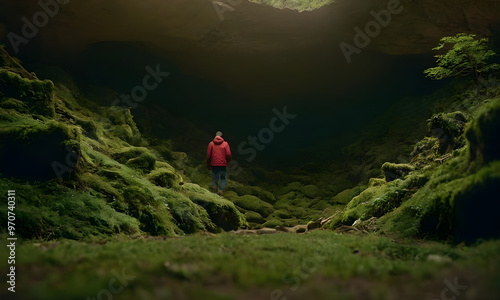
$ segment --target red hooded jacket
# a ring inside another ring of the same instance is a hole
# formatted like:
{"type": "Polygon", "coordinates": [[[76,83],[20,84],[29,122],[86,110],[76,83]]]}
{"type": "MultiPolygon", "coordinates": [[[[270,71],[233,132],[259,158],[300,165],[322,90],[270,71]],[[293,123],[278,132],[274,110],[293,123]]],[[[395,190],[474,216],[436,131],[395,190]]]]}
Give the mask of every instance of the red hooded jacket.
{"type": "Polygon", "coordinates": [[[207,151],[207,160],[211,166],[225,166],[231,161],[232,157],[229,145],[222,137],[216,136],[213,141],[209,143],[207,151]]]}

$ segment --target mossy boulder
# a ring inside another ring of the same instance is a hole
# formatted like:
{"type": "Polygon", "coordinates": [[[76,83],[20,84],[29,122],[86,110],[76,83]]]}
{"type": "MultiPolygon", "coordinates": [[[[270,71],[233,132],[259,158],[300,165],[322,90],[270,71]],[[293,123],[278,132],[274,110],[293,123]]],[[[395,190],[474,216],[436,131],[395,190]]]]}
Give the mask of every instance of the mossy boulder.
{"type": "Polygon", "coordinates": [[[362,191],[360,187],[356,187],[351,189],[347,189],[339,193],[333,197],[330,201],[331,204],[346,204],[352,200],[355,197],[362,191]]]}
{"type": "Polygon", "coordinates": [[[387,183],[385,179],[379,178],[370,178],[369,181],[368,186],[370,187],[374,187],[383,185],[387,183]]]}
{"type": "Polygon", "coordinates": [[[319,198],[324,196],[324,192],[317,187],[319,186],[313,185],[307,185],[303,186],[299,189],[302,194],[308,198],[312,199],[319,198]]]}
{"type": "Polygon", "coordinates": [[[278,219],[268,219],[263,225],[263,227],[271,228],[275,228],[283,225],[283,221],[282,221],[278,219]]]}
{"type": "Polygon", "coordinates": [[[175,230],[172,218],[169,212],[163,204],[159,200],[154,198],[153,194],[146,188],[138,186],[129,186],[123,189],[123,201],[125,205],[125,212],[130,215],[139,220],[141,224],[140,229],[153,235],[174,235],[175,230]]]}
{"type": "Polygon", "coordinates": [[[251,223],[263,224],[265,221],[265,220],[259,213],[251,211],[246,211],[244,215],[247,221],[251,223]]]}
{"type": "Polygon", "coordinates": [[[135,122],[133,120],[133,116],[130,111],[130,109],[121,108],[117,107],[113,107],[105,111],[105,116],[115,125],[127,125],[130,127],[132,134],[138,134],[140,133],[135,122]]]}
{"type": "Polygon", "coordinates": [[[157,168],[150,172],[147,177],[154,184],[161,187],[171,188],[175,188],[183,184],[181,176],[176,172],[174,168],[167,163],[163,162],[157,162],[156,165],[157,168]]]}
{"type": "Polygon", "coordinates": [[[410,154],[412,158],[411,163],[420,168],[421,168],[432,163],[437,155],[440,155],[439,139],[435,137],[425,137],[415,145],[413,150],[410,154]]]}
{"type": "Polygon", "coordinates": [[[415,170],[415,166],[408,164],[398,164],[387,162],[382,165],[382,170],[384,174],[386,183],[405,176],[409,174],[410,172],[415,170]]]}
{"type": "Polygon", "coordinates": [[[147,172],[152,170],[155,166],[156,160],[155,156],[149,153],[144,153],[139,156],[135,158],[133,158],[129,160],[125,163],[127,166],[147,172]]]}
{"type": "Polygon", "coordinates": [[[238,194],[239,196],[250,195],[254,196],[270,204],[274,204],[277,200],[274,195],[270,192],[260,188],[256,186],[250,186],[234,182],[232,183],[234,184],[228,185],[227,190],[228,191],[232,191],[238,194]]]}
{"type": "Polygon", "coordinates": [[[372,217],[379,217],[387,213],[400,206],[406,194],[406,183],[399,179],[384,185],[369,187],[351,200],[342,213],[338,214],[332,219],[331,226],[334,227],[341,225],[352,225],[357,219],[366,220],[372,217]]]}
{"type": "Polygon", "coordinates": [[[0,99],[4,98],[4,97],[17,99],[23,101],[29,108],[32,113],[50,117],[54,115],[54,111],[53,94],[54,86],[52,82],[48,80],[29,79],[21,77],[20,75],[7,70],[2,69],[0,72],[0,99]]]}
{"type": "Polygon", "coordinates": [[[6,176],[30,180],[37,180],[42,181],[56,178],[60,180],[68,178],[77,171],[83,167],[80,158],[80,147],[79,143],[80,137],[77,129],[54,121],[46,122],[35,126],[16,126],[4,128],[0,128],[0,173],[6,176]]]}
{"type": "Polygon", "coordinates": [[[466,128],[466,136],[469,147],[470,159],[486,163],[500,159],[500,99],[496,99],[485,105],[478,113],[476,119],[466,128]]]}
{"type": "MultiPolygon", "coordinates": [[[[500,237],[500,203],[498,196],[500,192],[500,161],[495,161],[485,166],[475,173],[463,176],[466,171],[467,163],[463,167],[453,164],[440,166],[440,170],[434,173],[430,180],[407,201],[394,211],[380,219],[381,223],[386,230],[404,236],[422,237],[453,241],[456,243],[465,242],[473,243],[478,239],[496,238],[500,237]],[[452,177],[451,172],[457,173],[452,177]]],[[[460,157],[453,160],[457,162],[464,158],[460,157]]]]}
{"type": "Polygon", "coordinates": [[[87,119],[76,118],[75,122],[81,127],[84,135],[90,138],[94,139],[98,139],[97,131],[98,133],[98,126],[97,126],[95,121],[87,119]]]}
{"type": "Polygon", "coordinates": [[[290,211],[283,209],[278,209],[280,210],[275,210],[272,215],[273,216],[278,219],[288,219],[292,218],[292,215],[290,211]]]}
{"type": "Polygon", "coordinates": [[[16,111],[20,113],[26,114],[29,113],[29,109],[28,105],[24,102],[23,101],[12,98],[4,97],[4,98],[0,100],[0,107],[7,109],[11,109],[16,111]]]}
{"type": "Polygon", "coordinates": [[[189,234],[207,230],[211,232],[215,232],[219,229],[212,221],[209,215],[205,209],[194,203],[186,196],[180,193],[174,192],[171,190],[159,189],[159,193],[163,198],[164,203],[167,205],[167,208],[174,219],[175,225],[184,233],[189,234]]]}
{"type": "Polygon", "coordinates": [[[467,119],[463,113],[459,111],[449,113],[442,113],[435,115],[429,120],[428,125],[429,132],[431,136],[437,138],[439,143],[439,153],[443,154],[450,151],[464,146],[464,141],[462,137],[467,121],[467,119]]]}
{"type": "Polygon", "coordinates": [[[173,188],[178,187],[182,180],[180,175],[170,169],[166,168],[158,168],[154,170],[149,174],[148,175],[148,179],[154,184],[162,187],[169,188],[173,188]]]}
{"type": "Polygon", "coordinates": [[[244,217],[238,210],[232,202],[208,191],[193,183],[187,183],[183,185],[186,195],[193,203],[197,204],[206,210],[214,224],[226,231],[231,230],[235,230],[241,227],[246,227],[248,225],[244,217]]]}
{"type": "Polygon", "coordinates": [[[133,168],[148,172],[154,169],[157,157],[148,149],[144,147],[128,147],[112,154],[112,158],[123,164],[127,165],[133,168]]]}
{"type": "Polygon", "coordinates": [[[245,195],[234,199],[234,204],[247,210],[253,211],[258,213],[265,218],[266,217],[270,215],[273,211],[273,206],[266,202],[265,202],[258,198],[254,196],[250,195],[245,195]]]}

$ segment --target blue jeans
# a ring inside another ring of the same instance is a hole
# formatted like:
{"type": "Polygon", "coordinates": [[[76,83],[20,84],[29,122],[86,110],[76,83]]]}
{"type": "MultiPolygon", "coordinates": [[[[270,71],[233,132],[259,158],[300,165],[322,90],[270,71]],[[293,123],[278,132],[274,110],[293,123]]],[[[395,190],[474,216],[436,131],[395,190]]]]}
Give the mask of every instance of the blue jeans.
{"type": "Polygon", "coordinates": [[[212,166],[212,168],[213,187],[216,188],[218,187],[219,176],[220,178],[220,188],[223,192],[226,184],[226,166],[212,166]]]}

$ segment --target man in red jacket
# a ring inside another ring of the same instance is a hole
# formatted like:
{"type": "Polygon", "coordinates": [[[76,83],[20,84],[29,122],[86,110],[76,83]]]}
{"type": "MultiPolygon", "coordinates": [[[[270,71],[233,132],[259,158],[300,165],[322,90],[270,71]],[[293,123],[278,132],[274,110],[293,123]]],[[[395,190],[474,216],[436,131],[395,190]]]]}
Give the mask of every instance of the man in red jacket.
{"type": "Polygon", "coordinates": [[[226,166],[230,164],[232,157],[229,145],[222,137],[222,132],[218,131],[214,139],[209,143],[207,151],[207,169],[212,170],[213,186],[214,191],[220,195],[223,193],[226,183],[226,166]],[[220,179],[220,190],[218,187],[219,177],[220,179]]]}

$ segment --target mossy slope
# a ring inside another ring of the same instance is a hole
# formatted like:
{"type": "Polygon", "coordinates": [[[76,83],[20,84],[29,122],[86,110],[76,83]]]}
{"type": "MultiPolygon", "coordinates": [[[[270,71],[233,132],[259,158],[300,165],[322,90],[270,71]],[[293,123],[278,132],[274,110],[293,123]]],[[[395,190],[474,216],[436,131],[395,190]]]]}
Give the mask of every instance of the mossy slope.
{"type": "MultiPolygon", "coordinates": [[[[38,79],[35,74],[27,72],[18,61],[12,58],[0,47],[1,63],[0,74],[0,183],[3,188],[19,191],[18,214],[17,220],[21,225],[17,233],[23,237],[43,239],[64,238],[79,239],[91,236],[121,233],[131,234],[172,235],[210,230],[215,231],[235,229],[246,226],[245,219],[232,202],[213,194],[202,188],[183,183],[190,180],[181,171],[173,168],[183,162],[175,159],[183,155],[173,152],[169,143],[158,143],[161,147],[150,147],[150,142],[141,135],[128,109],[101,107],[81,96],[69,78],[67,85],[38,79]]],[[[4,214],[6,206],[1,209],[4,214]]]]}
{"type": "Polygon", "coordinates": [[[416,144],[412,154],[413,158],[411,163],[402,165],[387,163],[381,167],[386,179],[372,179],[369,187],[351,200],[343,211],[334,216],[330,227],[335,228],[341,225],[363,224],[365,220],[376,218],[379,232],[412,237],[424,237],[448,240],[456,242],[473,242],[480,238],[495,238],[500,236],[500,154],[498,134],[500,123],[500,98],[487,99],[480,107],[465,112],[473,117],[470,122],[465,121],[464,113],[456,112],[436,115],[429,122],[429,133],[433,135],[441,127],[439,136],[425,137],[416,144]]]}

